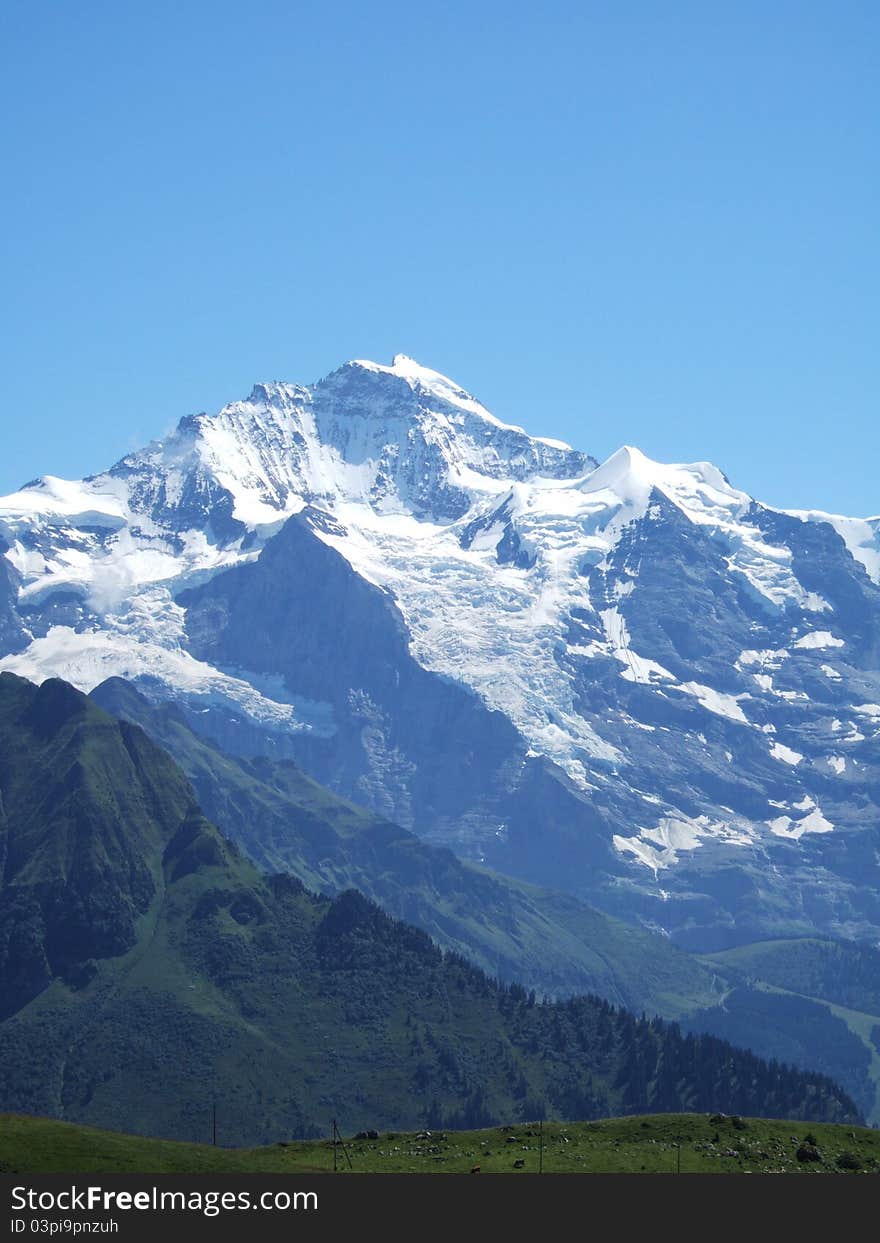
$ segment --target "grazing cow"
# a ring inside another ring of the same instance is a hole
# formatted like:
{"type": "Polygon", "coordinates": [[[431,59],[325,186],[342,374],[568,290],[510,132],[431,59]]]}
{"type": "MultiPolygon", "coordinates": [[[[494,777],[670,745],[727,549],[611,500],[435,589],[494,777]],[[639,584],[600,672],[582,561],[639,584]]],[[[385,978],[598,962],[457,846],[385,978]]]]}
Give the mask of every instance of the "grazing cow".
{"type": "Polygon", "coordinates": [[[524,1168],[525,1164],[525,1159],[517,1159],[514,1163],[514,1169],[520,1169],[524,1168]]]}
{"type": "Polygon", "coordinates": [[[471,1174],[479,1174],[481,1171],[481,1165],[473,1165],[470,1171],[471,1174]]]}

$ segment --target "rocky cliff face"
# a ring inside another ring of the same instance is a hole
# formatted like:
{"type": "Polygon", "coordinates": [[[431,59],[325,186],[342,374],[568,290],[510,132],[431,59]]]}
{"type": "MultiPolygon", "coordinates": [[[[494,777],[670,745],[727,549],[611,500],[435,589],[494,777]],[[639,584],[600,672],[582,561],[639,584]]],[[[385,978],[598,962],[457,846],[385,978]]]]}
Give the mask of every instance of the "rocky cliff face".
{"type": "Polygon", "coordinates": [[[599,467],[585,454],[502,424],[455,383],[399,355],[389,367],[351,362],[315,386],[263,385],[217,414],[185,418],[174,434],[81,484],[47,478],[0,502],[0,635],[5,667],[35,678],[57,674],[88,690],[109,676],[127,677],[154,699],[174,699],[196,727],[242,753],[291,755],[321,780],[427,837],[526,878],[565,888],[605,908],[667,931],[688,947],[715,948],[769,934],[814,931],[875,939],[880,933],[878,810],[880,806],[880,544],[877,521],[771,510],[737,489],[710,463],[664,466],[627,447],[599,467]]]}
{"type": "Polygon", "coordinates": [[[4,556],[9,550],[9,545],[0,536],[0,648],[4,653],[17,652],[27,647],[31,637],[27,632],[21,620],[16,607],[21,585],[21,577],[12,564],[4,556]]]}

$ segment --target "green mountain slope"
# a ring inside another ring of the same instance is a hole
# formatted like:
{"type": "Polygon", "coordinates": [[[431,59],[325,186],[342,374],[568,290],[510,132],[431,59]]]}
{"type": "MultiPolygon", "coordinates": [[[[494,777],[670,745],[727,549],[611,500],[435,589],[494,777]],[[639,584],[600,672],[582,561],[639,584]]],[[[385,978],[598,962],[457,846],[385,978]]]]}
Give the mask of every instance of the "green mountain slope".
{"type": "Polygon", "coordinates": [[[737,1042],[760,1021],[765,1033],[760,1049],[761,1055],[782,1057],[794,1064],[818,1070],[829,1069],[856,1099],[868,1120],[880,1125],[880,953],[876,948],[859,943],[804,938],[758,942],[712,955],[704,959],[735,985],[722,1007],[696,1012],[687,1018],[689,1025],[737,1042]]]}
{"type": "Polygon", "coordinates": [[[309,886],[330,895],[354,885],[389,912],[424,929],[442,946],[460,952],[489,972],[554,995],[591,991],[627,1008],[681,1020],[689,1030],[715,1033],[766,1058],[783,1058],[804,1069],[825,1072],[845,1086],[869,1118],[880,1122],[880,1060],[861,1018],[854,1025],[830,1014],[821,997],[865,1011],[876,993],[879,953],[861,945],[815,941],[768,942],[698,959],[673,946],[666,938],[626,925],[570,897],[478,869],[351,804],[314,782],[288,761],[234,759],[195,734],[175,707],[151,704],[128,683],[114,678],[95,690],[92,696],[121,718],[137,722],[174,754],[195,784],[202,805],[229,836],[262,868],[291,871],[309,886]],[[786,1002],[782,988],[802,995],[786,1002]]]}
{"type": "Polygon", "coordinates": [[[169,751],[193,783],[202,809],[262,870],[291,872],[310,888],[331,895],[354,886],[394,916],[420,927],[443,947],[465,955],[488,973],[552,996],[593,991],[626,1008],[673,1018],[716,1001],[723,986],[715,971],[671,944],[667,938],[638,929],[597,911],[570,897],[485,871],[459,860],[450,850],[425,844],[414,834],[350,803],[310,779],[291,761],[232,757],[194,733],[176,707],[152,704],[126,681],[112,678],[92,692],[92,698],[115,716],[141,725],[152,738],[169,751]]]}
{"type": "Polygon", "coordinates": [[[758,942],[708,956],[707,960],[732,974],[761,980],[797,993],[858,1010],[880,1014],[880,950],[862,943],[830,941],[812,938],[758,942]]]}
{"type": "Polygon", "coordinates": [[[112,720],[67,684],[51,679],[38,691],[29,682],[0,673],[0,874],[3,900],[0,906],[0,1018],[16,1010],[56,977],[78,983],[89,970],[88,959],[124,953],[136,944],[139,920],[150,910],[162,885],[161,854],[168,825],[177,826],[197,810],[187,781],[137,727],[112,720]]]}
{"type": "Polygon", "coordinates": [[[477,869],[444,850],[431,847],[411,833],[345,801],[313,781],[291,762],[231,757],[193,732],[177,708],[149,703],[130,683],[112,678],[92,693],[113,714],[139,724],[174,755],[195,784],[201,804],[215,822],[262,868],[292,872],[312,888],[332,895],[352,885],[392,914],[424,929],[442,946],[463,954],[490,973],[550,994],[595,993],[629,1009],[681,1020],[690,1031],[714,1033],[766,1058],[777,1058],[830,1075],[847,1088],[867,1117],[880,1122],[880,1060],[860,1019],[854,1026],[816,999],[823,991],[862,1012],[877,992],[879,953],[854,944],[807,941],[768,942],[698,959],[673,946],[666,938],[626,925],[570,897],[477,869]],[[804,996],[786,1001],[781,988],[804,996]]]}
{"type": "Polygon", "coordinates": [[[714,1110],[834,1121],[857,1120],[856,1106],[829,1079],[767,1064],[712,1037],[685,1036],[674,1026],[638,1020],[593,997],[541,1005],[521,987],[502,988],[458,956],[444,955],[423,932],[390,918],[350,889],[335,898],[313,896],[294,877],[264,877],[204,818],[180,769],[137,726],[117,721],[64,683],[49,681],[40,687],[0,674],[0,793],[4,814],[0,898],[0,995],[8,999],[0,1031],[0,1108],[190,1140],[204,1135],[206,1113],[215,1099],[224,1119],[226,1143],[250,1143],[323,1131],[334,1115],[344,1127],[471,1125],[547,1114],[584,1117],[650,1110],[714,1110]]]}

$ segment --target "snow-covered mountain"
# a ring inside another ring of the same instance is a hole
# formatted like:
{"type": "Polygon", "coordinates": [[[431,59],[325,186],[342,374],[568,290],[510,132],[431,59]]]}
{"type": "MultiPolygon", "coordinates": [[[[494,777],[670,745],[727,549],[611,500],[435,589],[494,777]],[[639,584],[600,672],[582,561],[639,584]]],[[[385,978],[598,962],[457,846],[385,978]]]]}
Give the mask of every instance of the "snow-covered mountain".
{"type": "Polygon", "coordinates": [[[880,938],[880,520],[775,511],[738,490],[711,464],[661,465],[626,447],[600,466],[584,453],[503,424],[454,382],[398,354],[390,367],[353,361],[312,387],[267,383],[213,416],[186,417],[172,435],[81,483],[45,477],[0,502],[0,666],[38,680],[59,674],[87,691],[110,675],[128,677],[152,697],[177,699],[197,727],[238,751],[289,753],[324,781],[441,843],[520,875],[564,888],[702,948],[793,930],[880,938]]]}

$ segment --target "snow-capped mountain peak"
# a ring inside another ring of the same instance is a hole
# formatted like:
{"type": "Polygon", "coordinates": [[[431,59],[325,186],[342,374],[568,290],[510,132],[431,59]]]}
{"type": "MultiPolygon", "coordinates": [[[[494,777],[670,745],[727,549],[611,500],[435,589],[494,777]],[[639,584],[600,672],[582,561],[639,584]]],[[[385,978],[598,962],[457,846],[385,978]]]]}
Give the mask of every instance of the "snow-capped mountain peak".
{"type": "Polygon", "coordinates": [[[592,468],[593,459],[564,445],[528,435],[523,429],[502,423],[453,381],[399,354],[390,367],[362,360],[347,363],[313,386],[275,382],[255,385],[247,399],[229,404],[216,414],[185,418],[172,436],[122,460],[108,474],[129,481],[134,511],[148,514],[161,526],[179,527],[181,519],[171,511],[178,500],[189,508],[201,496],[213,512],[225,496],[222,517],[249,528],[273,524],[306,502],[330,506],[351,502],[367,503],[378,511],[410,512],[439,521],[450,521],[466,513],[481,495],[494,493],[510,480],[542,475],[573,478],[592,468]]]}
{"type": "MultiPolygon", "coordinates": [[[[784,873],[830,838],[827,868],[862,849],[864,827],[876,823],[880,713],[880,542],[878,522],[764,507],[708,462],[665,464],[626,444],[600,465],[584,453],[502,422],[456,382],[400,353],[388,365],[354,359],[315,384],[263,383],[214,414],[189,415],[171,433],[83,482],[45,476],[0,501],[0,666],[33,678],[64,676],[86,691],[111,674],[131,678],[154,697],[175,699],[201,727],[229,740],[297,756],[340,789],[477,856],[624,906],[631,893],[666,927],[695,918],[687,895],[703,859],[718,873],[769,858],[779,862],[778,902],[790,900],[784,873]],[[678,883],[682,897],[678,916],[665,901],[678,883]]],[[[840,907],[817,920],[825,929],[880,928],[852,867],[840,907]]]]}
{"type": "Polygon", "coordinates": [[[363,368],[369,371],[403,378],[422,400],[422,404],[427,407],[437,402],[445,406],[452,406],[476,416],[495,428],[520,435],[559,450],[570,451],[572,446],[560,440],[536,436],[529,436],[522,427],[505,423],[496,417],[472,394],[445,375],[421,364],[407,354],[399,353],[394,356],[390,368],[367,360],[356,360],[346,366],[363,368]]]}
{"type": "Polygon", "coordinates": [[[741,514],[754,502],[748,494],[734,488],[723,473],[710,462],[666,464],[652,460],[637,447],[625,445],[614,453],[578,485],[585,493],[608,492],[621,503],[643,512],[655,490],[662,494],[695,521],[706,521],[721,517],[722,512],[732,516],[741,514]]]}
{"type": "Polygon", "coordinates": [[[353,360],[342,368],[361,368],[368,372],[402,378],[414,392],[433,396],[441,401],[481,415],[498,427],[507,426],[497,419],[472,395],[447,376],[421,364],[407,354],[399,353],[393,357],[390,367],[367,360],[353,360]]]}

